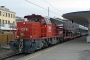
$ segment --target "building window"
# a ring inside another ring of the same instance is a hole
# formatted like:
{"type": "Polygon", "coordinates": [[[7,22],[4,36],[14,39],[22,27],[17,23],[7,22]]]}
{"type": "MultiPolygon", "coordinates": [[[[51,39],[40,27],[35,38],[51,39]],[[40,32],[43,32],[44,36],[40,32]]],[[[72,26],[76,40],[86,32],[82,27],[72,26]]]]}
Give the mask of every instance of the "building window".
{"type": "Polygon", "coordinates": [[[7,19],[5,23],[7,24],[7,19]]]}
{"type": "Polygon", "coordinates": [[[3,25],[4,24],[4,20],[2,20],[3,25]]]}
{"type": "Polygon", "coordinates": [[[5,12],[2,12],[2,16],[5,16],[5,12]]]}
{"type": "Polygon", "coordinates": [[[8,21],[8,24],[10,24],[10,21],[8,21]]]}
{"type": "Polygon", "coordinates": [[[0,12],[0,17],[1,15],[1,10],[0,12]]]}
{"type": "Polygon", "coordinates": [[[8,17],[10,17],[10,13],[8,13],[8,17]]]}
{"type": "Polygon", "coordinates": [[[12,19],[12,15],[11,13],[11,17],[12,19]]]}
{"type": "Polygon", "coordinates": [[[0,20],[0,25],[1,23],[1,18],[0,20]]]}
{"type": "Polygon", "coordinates": [[[13,21],[13,24],[15,24],[15,21],[13,21]]]}
{"type": "Polygon", "coordinates": [[[7,18],[7,14],[6,12],[6,16],[7,18]]]}
{"type": "Polygon", "coordinates": [[[13,18],[15,18],[15,15],[13,13],[13,18]]]}

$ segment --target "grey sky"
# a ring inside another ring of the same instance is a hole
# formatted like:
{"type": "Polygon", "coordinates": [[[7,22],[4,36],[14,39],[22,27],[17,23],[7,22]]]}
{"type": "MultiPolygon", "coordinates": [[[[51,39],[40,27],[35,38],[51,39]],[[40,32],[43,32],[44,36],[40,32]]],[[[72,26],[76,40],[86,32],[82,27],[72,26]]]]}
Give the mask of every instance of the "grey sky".
{"type": "MultiPolygon", "coordinates": [[[[52,11],[57,14],[60,15],[60,16],[58,16],[52,13],[50,13],[51,18],[52,17],[57,16],[55,17],[60,17],[61,15],[65,13],[77,11],[80,11],[89,10],[90,6],[90,0],[44,0],[46,1],[58,9],[58,10],[57,10],[49,5],[45,2],[42,0],[27,0],[34,3],[47,9],[49,6],[50,10],[51,11],[52,11]],[[59,9],[61,11],[58,11],[59,9]]],[[[6,7],[7,8],[8,8],[12,11],[16,12],[16,16],[20,16],[23,17],[24,15],[33,14],[31,13],[40,14],[44,16],[47,16],[47,11],[36,6],[27,2],[24,0],[0,0],[0,4],[2,7],[2,5],[6,7]]]]}

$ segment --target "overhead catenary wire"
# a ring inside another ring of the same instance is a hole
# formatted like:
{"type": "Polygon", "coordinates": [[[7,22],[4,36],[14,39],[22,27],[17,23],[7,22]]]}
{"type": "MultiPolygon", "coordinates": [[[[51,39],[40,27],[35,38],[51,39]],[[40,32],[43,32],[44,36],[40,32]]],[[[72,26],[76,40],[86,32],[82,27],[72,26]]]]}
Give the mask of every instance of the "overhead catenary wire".
{"type": "Polygon", "coordinates": [[[61,11],[49,3],[45,0],[42,0],[54,8],[58,11],[62,13],[61,11]]]}
{"type": "Polygon", "coordinates": [[[39,7],[45,10],[48,10],[34,3],[27,0],[24,0],[30,3],[39,7]]]}
{"type": "MultiPolygon", "coordinates": [[[[48,9],[47,9],[36,4],[27,0],[24,1],[28,1],[26,2],[30,3],[36,6],[48,11],[48,9]]],[[[60,16],[60,15],[56,13],[49,10],[49,13],[50,12],[56,15],[60,16]]]]}

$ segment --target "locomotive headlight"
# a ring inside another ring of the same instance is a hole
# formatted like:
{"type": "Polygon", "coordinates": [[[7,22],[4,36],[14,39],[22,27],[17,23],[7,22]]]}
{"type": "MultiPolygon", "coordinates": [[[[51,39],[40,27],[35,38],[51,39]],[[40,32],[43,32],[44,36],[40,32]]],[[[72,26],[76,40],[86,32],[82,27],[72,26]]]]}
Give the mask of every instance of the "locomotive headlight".
{"type": "Polygon", "coordinates": [[[26,22],[22,23],[25,24],[25,23],[26,22]]]}
{"type": "Polygon", "coordinates": [[[19,36],[16,36],[16,38],[19,38],[19,36]]]}
{"type": "Polygon", "coordinates": [[[29,37],[32,38],[32,36],[29,37]]]}

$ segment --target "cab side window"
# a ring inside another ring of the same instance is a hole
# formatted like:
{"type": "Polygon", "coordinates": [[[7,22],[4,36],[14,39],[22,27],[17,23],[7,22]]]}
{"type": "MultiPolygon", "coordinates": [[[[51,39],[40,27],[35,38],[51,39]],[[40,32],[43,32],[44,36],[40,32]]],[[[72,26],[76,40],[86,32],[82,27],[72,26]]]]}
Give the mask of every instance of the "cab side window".
{"type": "Polygon", "coordinates": [[[44,18],[43,20],[42,18],[41,24],[45,24],[44,18]]]}

